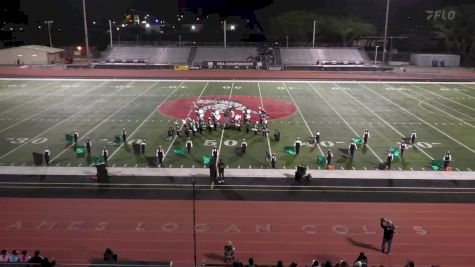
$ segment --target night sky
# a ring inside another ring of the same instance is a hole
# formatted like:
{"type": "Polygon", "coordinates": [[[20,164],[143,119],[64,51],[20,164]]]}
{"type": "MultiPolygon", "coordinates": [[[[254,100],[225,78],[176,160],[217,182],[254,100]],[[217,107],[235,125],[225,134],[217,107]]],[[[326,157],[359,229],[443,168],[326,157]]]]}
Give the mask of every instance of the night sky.
{"type": "MultiPolygon", "coordinates": [[[[295,10],[326,11],[340,14],[344,16],[350,15],[356,15],[374,24],[381,30],[383,25],[385,0],[299,0],[295,1],[287,0],[86,0],[87,6],[87,14],[91,32],[92,44],[102,42],[107,39],[107,22],[108,18],[121,24],[126,13],[133,9],[145,14],[149,13],[151,17],[166,21],[171,26],[177,23],[177,15],[184,11],[185,17],[180,23],[192,23],[197,17],[215,16],[219,18],[232,17],[237,17],[242,20],[237,22],[250,27],[253,33],[266,34],[267,26],[274,15],[287,11],[295,10]],[[97,21],[94,26],[91,21],[97,21]]],[[[75,45],[83,41],[82,0],[1,0],[3,28],[1,39],[15,43],[22,43],[26,44],[35,43],[48,44],[47,28],[44,21],[49,19],[54,21],[52,26],[55,46],[66,46],[75,45]],[[13,28],[13,33],[6,33],[5,29],[13,28]]],[[[423,18],[425,9],[436,9],[449,4],[455,5],[474,2],[470,0],[392,0],[392,20],[394,27],[393,31],[403,31],[402,26],[398,27],[398,21],[409,16],[423,18]]],[[[210,41],[219,41],[221,37],[210,35],[210,41]]],[[[241,36],[229,36],[237,41],[242,40],[241,36]]],[[[219,23],[215,29],[219,31],[219,23]]]]}

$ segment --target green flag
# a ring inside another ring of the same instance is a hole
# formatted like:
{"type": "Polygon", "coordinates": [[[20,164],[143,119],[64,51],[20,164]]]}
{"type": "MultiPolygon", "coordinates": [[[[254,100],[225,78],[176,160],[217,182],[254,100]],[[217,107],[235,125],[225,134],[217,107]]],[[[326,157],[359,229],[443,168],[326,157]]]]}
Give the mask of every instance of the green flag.
{"type": "Polygon", "coordinates": [[[114,143],[119,144],[122,142],[122,136],[121,135],[117,135],[115,136],[114,137],[114,143]]]}
{"type": "Polygon", "coordinates": [[[183,147],[178,147],[174,149],[174,153],[178,155],[185,155],[185,148],[183,147]]]}
{"type": "Polygon", "coordinates": [[[85,154],[86,150],[85,146],[77,146],[75,149],[75,150],[77,157],[83,157],[85,154]]]}
{"type": "Polygon", "coordinates": [[[65,134],[65,139],[67,144],[72,144],[73,142],[73,135],[71,134],[65,134]]]}
{"type": "Polygon", "coordinates": [[[400,158],[400,152],[399,148],[395,147],[391,147],[390,149],[392,154],[393,154],[394,158],[400,158]]]}
{"type": "Polygon", "coordinates": [[[207,166],[209,166],[213,158],[213,156],[212,155],[208,156],[207,157],[206,155],[202,157],[203,163],[207,166]]]}
{"type": "Polygon", "coordinates": [[[286,146],[285,145],[284,150],[287,155],[296,155],[296,154],[294,146],[286,146]]]}
{"type": "Polygon", "coordinates": [[[354,136],[352,139],[355,143],[357,145],[362,145],[363,143],[362,139],[358,136],[354,136]]]}
{"type": "Polygon", "coordinates": [[[436,171],[440,169],[441,167],[442,169],[443,164],[443,160],[439,160],[441,159],[437,160],[432,160],[432,169],[436,171]]]}
{"type": "Polygon", "coordinates": [[[92,162],[96,165],[100,164],[101,162],[102,164],[102,157],[100,155],[96,155],[92,158],[92,162]]]}
{"type": "Polygon", "coordinates": [[[326,166],[326,157],[322,155],[318,156],[317,157],[317,165],[320,166],[326,166]]]}

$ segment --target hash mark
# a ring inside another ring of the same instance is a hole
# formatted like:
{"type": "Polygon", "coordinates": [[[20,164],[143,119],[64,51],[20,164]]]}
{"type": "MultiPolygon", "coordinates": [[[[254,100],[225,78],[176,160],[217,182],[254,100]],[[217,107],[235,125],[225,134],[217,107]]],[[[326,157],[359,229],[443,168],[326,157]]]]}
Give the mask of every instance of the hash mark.
{"type": "Polygon", "coordinates": [[[472,171],[470,168],[467,168],[467,170],[472,171]]]}
{"type": "Polygon", "coordinates": [[[81,167],[82,165],[83,164],[79,164],[78,167],[81,167]]]}

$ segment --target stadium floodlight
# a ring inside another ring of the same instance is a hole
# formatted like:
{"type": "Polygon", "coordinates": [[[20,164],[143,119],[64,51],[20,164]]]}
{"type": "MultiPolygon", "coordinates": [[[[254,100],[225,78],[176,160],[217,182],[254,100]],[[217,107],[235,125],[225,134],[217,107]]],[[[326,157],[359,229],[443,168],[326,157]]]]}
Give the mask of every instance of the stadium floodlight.
{"type": "Polygon", "coordinates": [[[84,26],[85,34],[86,52],[87,62],[89,63],[90,54],[89,49],[88,33],[87,24],[86,6],[86,4],[85,0],[83,0],[83,12],[84,26]]]}
{"type": "Polygon", "coordinates": [[[196,26],[195,25],[191,25],[191,30],[195,30],[196,28],[196,26]]]}
{"type": "Polygon", "coordinates": [[[113,42],[112,27],[112,21],[110,20],[108,20],[109,24],[110,41],[110,48],[113,48],[113,42]]]}
{"type": "Polygon", "coordinates": [[[387,42],[387,38],[388,24],[389,10],[390,4],[390,0],[387,0],[386,10],[385,27],[384,36],[384,40],[382,50],[383,48],[383,54],[382,63],[384,66],[385,62],[386,52],[387,42]]]}
{"type": "Polygon", "coordinates": [[[234,26],[236,25],[230,25],[230,30],[233,31],[234,31],[236,27],[234,26]]]}
{"type": "Polygon", "coordinates": [[[47,20],[49,21],[44,21],[44,23],[48,25],[48,27],[49,41],[50,47],[52,47],[52,43],[51,28],[51,24],[54,22],[51,20],[47,20]]]}
{"type": "Polygon", "coordinates": [[[146,23],[145,26],[146,28],[150,28],[150,24],[148,23],[146,23]]]}
{"type": "Polygon", "coordinates": [[[312,47],[315,48],[315,40],[316,24],[316,20],[314,20],[313,23],[313,36],[312,43],[312,47]]]}

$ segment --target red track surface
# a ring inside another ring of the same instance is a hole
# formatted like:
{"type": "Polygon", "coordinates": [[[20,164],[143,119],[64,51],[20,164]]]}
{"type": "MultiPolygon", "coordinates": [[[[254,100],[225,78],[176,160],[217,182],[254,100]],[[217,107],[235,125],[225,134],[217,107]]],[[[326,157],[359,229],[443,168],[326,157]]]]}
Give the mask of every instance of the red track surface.
{"type": "MultiPolygon", "coordinates": [[[[196,209],[198,261],[220,262],[225,240],[232,240],[237,248],[237,258],[244,260],[251,256],[259,263],[275,263],[279,258],[286,264],[293,260],[305,267],[313,259],[336,261],[343,258],[353,262],[360,251],[365,251],[371,264],[383,264],[387,266],[402,266],[408,258],[414,260],[417,267],[437,263],[444,267],[451,266],[456,267],[475,266],[475,247],[474,204],[420,204],[301,202],[210,201],[197,201],[196,209]],[[400,232],[395,236],[392,255],[386,255],[379,252],[381,233],[378,221],[381,216],[392,218],[400,232]]],[[[41,249],[44,255],[53,256],[61,263],[85,263],[100,256],[105,248],[110,246],[119,254],[120,259],[147,260],[171,260],[180,266],[193,264],[192,201],[134,200],[30,199],[1,198],[0,209],[3,215],[0,220],[0,248],[17,249],[41,249]]]]}

